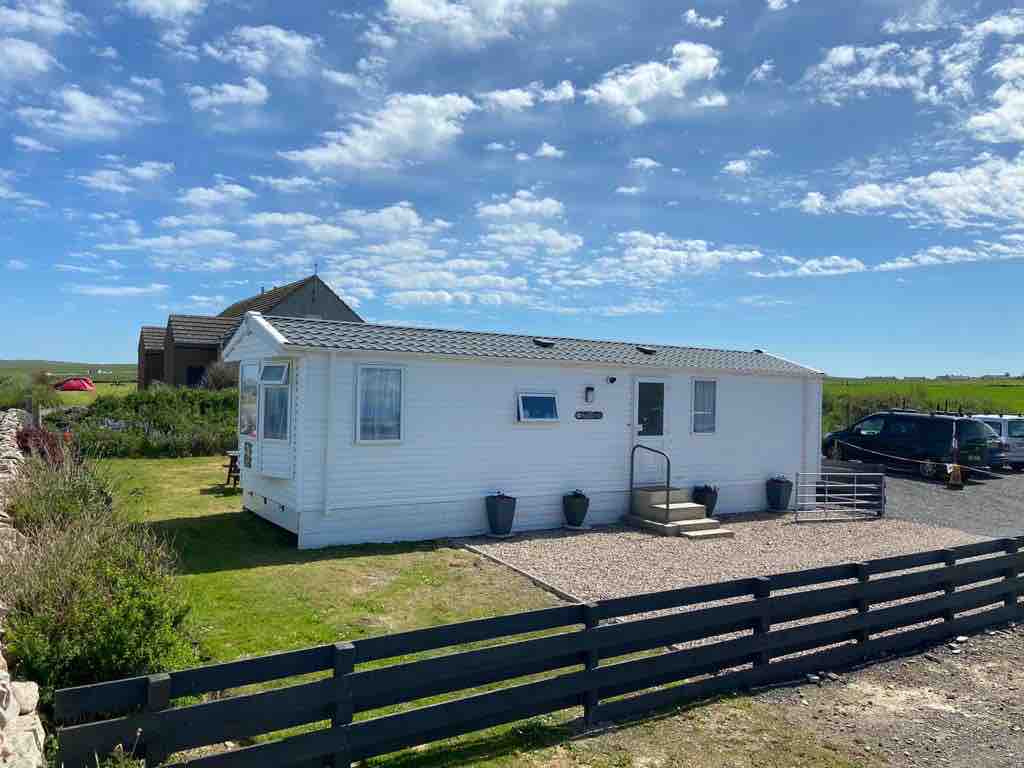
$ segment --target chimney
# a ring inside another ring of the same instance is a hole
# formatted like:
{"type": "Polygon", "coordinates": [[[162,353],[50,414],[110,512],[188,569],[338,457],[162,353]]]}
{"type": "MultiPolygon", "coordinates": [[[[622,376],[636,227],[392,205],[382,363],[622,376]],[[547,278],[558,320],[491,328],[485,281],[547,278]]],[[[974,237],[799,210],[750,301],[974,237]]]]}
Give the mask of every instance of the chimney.
{"type": "Polygon", "coordinates": [[[260,289],[260,294],[262,295],[265,291],[264,287],[262,285],[260,289]]]}

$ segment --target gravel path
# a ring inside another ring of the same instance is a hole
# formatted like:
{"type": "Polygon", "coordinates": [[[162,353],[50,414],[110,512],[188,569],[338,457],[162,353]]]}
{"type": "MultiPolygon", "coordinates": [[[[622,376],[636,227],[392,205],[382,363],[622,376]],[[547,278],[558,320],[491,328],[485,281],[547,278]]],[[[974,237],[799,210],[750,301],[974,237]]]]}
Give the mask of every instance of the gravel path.
{"type": "Polygon", "coordinates": [[[526,534],[503,540],[476,538],[466,542],[586,601],[830,565],[973,543],[990,537],[957,530],[890,518],[855,522],[794,524],[790,515],[731,518],[725,524],[735,532],[735,538],[701,542],[672,537],[662,537],[616,525],[578,533],[560,530],[526,534]]]}
{"type": "Polygon", "coordinates": [[[969,533],[990,537],[1018,536],[1024,534],[1024,473],[1000,472],[998,477],[970,481],[962,491],[950,491],[944,484],[924,481],[909,477],[890,474],[887,484],[889,516],[894,518],[961,530],[969,533]]]}

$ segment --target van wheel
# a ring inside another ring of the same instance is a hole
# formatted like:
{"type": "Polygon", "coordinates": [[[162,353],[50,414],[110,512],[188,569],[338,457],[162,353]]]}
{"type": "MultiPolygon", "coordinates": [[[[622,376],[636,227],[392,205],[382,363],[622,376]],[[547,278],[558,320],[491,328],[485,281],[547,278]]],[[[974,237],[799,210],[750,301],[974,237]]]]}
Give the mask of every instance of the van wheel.
{"type": "Polygon", "coordinates": [[[838,441],[834,441],[830,449],[829,458],[834,461],[845,461],[845,452],[842,445],[838,441]]]}
{"type": "Polygon", "coordinates": [[[1010,465],[1013,471],[1018,471],[1024,470],[1024,464],[1020,463],[1015,463],[1010,465]]]}
{"type": "Polygon", "coordinates": [[[940,477],[941,471],[941,466],[937,463],[929,461],[924,461],[918,465],[921,477],[928,480],[934,480],[940,477]]]}

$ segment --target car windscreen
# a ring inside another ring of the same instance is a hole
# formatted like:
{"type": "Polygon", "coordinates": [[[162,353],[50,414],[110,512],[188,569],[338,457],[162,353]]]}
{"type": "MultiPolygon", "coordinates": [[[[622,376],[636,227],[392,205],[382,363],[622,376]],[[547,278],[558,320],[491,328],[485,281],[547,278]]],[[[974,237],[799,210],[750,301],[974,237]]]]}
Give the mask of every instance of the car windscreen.
{"type": "Polygon", "coordinates": [[[1009,438],[1024,438],[1024,419],[1014,420],[1008,422],[1008,428],[1007,433],[1009,438]]]}
{"type": "Polygon", "coordinates": [[[997,435],[1002,436],[1003,432],[1003,424],[1001,421],[991,420],[986,420],[984,423],[990,427],[995,431],[997,435]]]}

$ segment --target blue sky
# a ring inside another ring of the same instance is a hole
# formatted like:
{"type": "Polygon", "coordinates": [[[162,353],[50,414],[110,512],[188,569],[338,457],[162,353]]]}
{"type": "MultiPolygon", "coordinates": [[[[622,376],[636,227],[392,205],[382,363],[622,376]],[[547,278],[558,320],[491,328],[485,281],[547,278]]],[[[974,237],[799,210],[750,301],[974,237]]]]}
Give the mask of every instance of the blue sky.
{"type": "Polygon", "coordinates": [[[0,0],[0,357],[133,361],[139,325],[164,323],[168,312],[215,313],[234,300],[318,270],[368,320],[775,351],[838,375],[1024,371],[1019,326],[1024,289],[1024,12],[1014,4],[944,0],[686,0],[681,3],[597,0],[384,0],[372,3],[273,2],[256,0],[0,0]]]}

